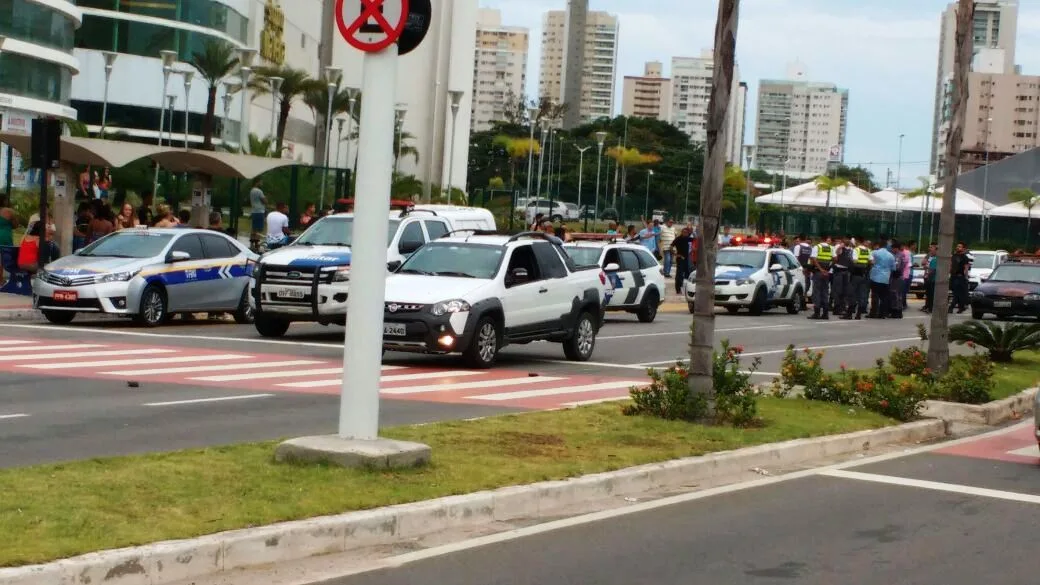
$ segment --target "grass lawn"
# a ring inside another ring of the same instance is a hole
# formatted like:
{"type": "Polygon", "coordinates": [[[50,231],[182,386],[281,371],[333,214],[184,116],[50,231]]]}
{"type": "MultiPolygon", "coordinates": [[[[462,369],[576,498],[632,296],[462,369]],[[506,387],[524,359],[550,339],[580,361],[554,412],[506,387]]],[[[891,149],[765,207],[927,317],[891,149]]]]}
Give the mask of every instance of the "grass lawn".
{"type": "Polygon", "coordinates": [[[362,471],[320,466],[297,466],[273,463],[274,442],[0,470],[0,534],[9,536],[0,550],[0,567],[36,563],[93,551],[196,536],[227,530],[421,500],[500,487],[563,478],[771,442],[884,427],[896,423],[873,413],[809,401],[762,399],[760,412],[767,426],[746,430],[622,416],[616,403],[571,410],[503,416],[488,419],[385,429],[384,436],[427,443],[433,448],[433,463],[426,468],[393,472],[362,471]]]}
{"type": "Polygon", "coordinates": [[[992,394],[995,400],[1006,398],[1030,388],[1040,385],[1040,352],[1034,351],[1030,352],[1016,352],[1013,357],[1013,362],[1009,364],[994,364],[995,368],[994,378],[996,383],[995,388],[992,394]]]}

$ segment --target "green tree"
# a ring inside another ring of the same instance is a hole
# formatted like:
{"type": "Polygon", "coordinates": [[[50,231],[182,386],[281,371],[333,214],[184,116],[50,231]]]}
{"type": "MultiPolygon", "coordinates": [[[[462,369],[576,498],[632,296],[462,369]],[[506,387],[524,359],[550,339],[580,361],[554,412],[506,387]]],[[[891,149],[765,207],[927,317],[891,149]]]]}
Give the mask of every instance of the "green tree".
{"type": "Polygon", "coordinates": [[[1027,209],[1027,248],[1031,248],[1031,240],[1032,230],[1031,226],[1032,216],[1032,210],[1036,205],[1040,204],[1040,195],[1028,188],[1019,188],[1009,191],[1008,196],[1011,201],[1019,203],[1027,209]]]}
{"type": "Polygon", "coordinates": [[[541,151],[540,145],[537,140],[533,140],[528,137],[520,138],[504,135],[499,135],[494,138],[494,144],[499,147],[505,150],[509,158],[510,166],[510,187],[514,189],[516,185],[515,181],[516,167],[521,161],[526,161],[530,155],[537,156],[541,151]]]}
{"type": "Polygon", "coordinates": [[[215,125],[215,111],[217,99],[217,90],[220,83],[230,75],[239,62],[235,55],[236,49],[230,44],[222,41],[210,40],[205,42],[201,52],[193,52],[190,63],[207,83],[207,106],[202,128],[203,138],[202,150],[213,150],[213,143],[212,139],[215,125]]]}
{"type": "MultiPolygon", "coordinates": [[[[283,152],[285,128],[294,102],[306,95],[309,91],[317,89],[325,90],[325,84],[310,77],[306,70],[297,69],[287,66],[274,67],[270,66],[258,67],[256,71],[260,77],[269,79],[275,77],[282,78],[282,83],[279,89],[279,109],[276,129],[275,152],[283,152]]],[[[269,94],[273,88],[268,84],[257,85],[255,95],[269,94]]]]}
{"type": "Polygon", "coordinates": [[[404,131],[394,133],[393,148],[393,153],[396,169],[398,160],[398,154],[402,158],[412,158],[417,165],[419,161],[419,153],[417,148],[409,142],[414,142],[416,136],[404,131]]]}
{"type": "Polygon", "coordinates": [[[851,167],[844,165],[839,165],[833,173],[833,176],[847,179],[852,184],[859,188],[872,193],[881,190],[874,180],[873,174],[867,169],[861,166],[851,167]]]}
{"type": "Polygon", "coordinates": [[[830,210],[831,204],[831,193],[836,190],[844,188],[850,185],[850,181],[848,179],[841,177],[836,177],[820,176],[815,180],[815,184],[818,190],[827,192],[826,209],[830,210]]]}

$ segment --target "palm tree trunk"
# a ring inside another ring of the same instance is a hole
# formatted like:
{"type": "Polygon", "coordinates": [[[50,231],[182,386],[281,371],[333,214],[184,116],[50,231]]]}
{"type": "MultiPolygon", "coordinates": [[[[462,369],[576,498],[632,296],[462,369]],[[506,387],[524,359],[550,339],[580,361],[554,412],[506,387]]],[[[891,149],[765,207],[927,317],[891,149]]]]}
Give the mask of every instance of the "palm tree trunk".
{"type": "Polygon", "coordinates": [[[715,36],[715,56],[707,128],[707,141],[700,203],[701,223],[700,243],[696,269],[697,273],[696,282],[695,307],[690,336],[689,388],[692,396],[705,396],[708,405],[706,417],[713,418],[715,413],[715,393],[713,375],[713,359],[715,326],[714,281],[719,227],[724,188],[726,156],[724,132],[733,83],[739,0],[720,0],[715,36]]]}
{"type": "Polygon", "coordinates": [[[284,143],[284,135],[291,106],[291,102],[283,98],[280,105],[280,108],[276,131],[276,149],[275,151],[277,159],[282,157],[284,143]]]}
{"type": "Polygon", "coordinates": [[[937,269],[933,308],[930,325],[927,366],[939,375],[945,373],[949,365],[949,341],[948,312],[944,306],[949,293],[951,260],[955,234],[955,199],[959,161],[966,119],[969,90],[967,81],[973,46],[972,33],[975,8],[973,0],[958,0],[955,45],[956,46],[950,131],[946,141],[944,194],[939,229],[937,269]]]}
{"type": "Polygon", "coordinates": [[[203,139],[202,150],[213,150],[213,144],[212,137],[214,129],[214,121],[217,92],[217,85],[211,84],[208,88],[207,108],[203,124],[203,139]]]}

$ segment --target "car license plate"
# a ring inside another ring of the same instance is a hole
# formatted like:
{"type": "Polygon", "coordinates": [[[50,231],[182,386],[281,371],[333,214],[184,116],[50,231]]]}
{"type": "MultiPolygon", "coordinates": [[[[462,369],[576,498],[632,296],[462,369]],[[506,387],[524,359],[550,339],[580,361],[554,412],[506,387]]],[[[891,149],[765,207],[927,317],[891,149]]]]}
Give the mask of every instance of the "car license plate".
{"type": "Polygon", "coordinates": [[[57,302],[76,302],[78,299],[78,291],[62,291],[60,290],[53,293],[53,300],[57,302]]]}
{"type": "Polygon", "coordinates": [[[407,335],[407,329],[405,324],[391,323],[384,323],[384,335],[389,336],[402,337],[407,335]]]}
{"type": "Polygon", "coordinates": [[[305,292],[301,290],[297,289],[281,289],[276,291],[276,296],[280,298],[295,299],[303,299],[305,296],[305,292]]]}
{"type": "Polygon", "coordinates": [[[994,307],[999,308],[1009,308],[1012,306],[1012,302],[1008,301],[998,301],[994,302],[994,307]]]}

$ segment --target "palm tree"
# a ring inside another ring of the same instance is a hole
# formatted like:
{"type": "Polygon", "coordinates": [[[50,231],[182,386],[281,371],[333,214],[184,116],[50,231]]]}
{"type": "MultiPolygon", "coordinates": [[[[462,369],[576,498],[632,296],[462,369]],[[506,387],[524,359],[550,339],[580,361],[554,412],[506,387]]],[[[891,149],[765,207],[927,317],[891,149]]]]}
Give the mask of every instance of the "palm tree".
{"type": "MultiPolygon", "coordinates": [[[[968,75],[973,55],[973,25],[975,13],[975,0],[958,0],[956,16],[955,51],[952,85],[952,98],[950,122],[950,130],[947,134],[943,168],[947,169],[943,191],[951,196],[944,197],[940,220],[936,282],[933,298],[946,300],[949,290],[951,259],[955,234],[955,194],[957,190],[957,172],[963,143],[969,93],[968,75]]],[[[949,366],[949,335],[948,310],[933,310],[931,317],[928,348],[928,366],[938,375],[945,374],[949,366]]]]}
{"type": "MultiPolygon", "coordinates": [[[[643,153],[636,148],[627,148],[623,146],[610,147],[606,152],[606,155],[615,161],[616,165],[620,168],[623,176],[627,176],[627,169],[631,167],[652,164],[662,161],[662,157],[656,154],[649,153],[643,153]]],[[[616,207],[616,198],[612,201],[612,206],[616,207]]]]}
{"type": "MultiPolygon", "coordinates": [[[[918,242],[922,242],[923,232],[923,219],[925,210],[928,210],[930,218],[935,215],[930,211],[932,207],[931,198],[939,196],[934,191],[933,186],[929,177],[917,177],[921,184],[920,187],[909,192],[904,196],[908,199],[912,199],[922,197],[926,198],[922,206],[921,217],[919,224],[918,242]]],[[[929,241],[931,241],[932,235],[932,223],[930,220],[930,228],[929,241]]]]}
{"type": "Polygon", "coordinates": [[[224,147],[226,151],[238,154],[244,154],[253,156],[278,158],[273,148],[274,144],[274,138],[270,136],[261,139],[257,134],[249,133],[249,149],[232,147],[225,145],[224,147]]]}
{"type": "Polygon", "coordinates": [[[412,158],[417,165],[420,157],[417,148],[413,145],[407,143],[410,141],[414,141],[416,136],[404,131],[394,133],[393,146],[394,150],[393,154],[395,163],[394,168],[397,168],[398,155],[403,158],[412,158]]]}
{"type": "Polygon", "coordinates": [[[207,106],[203,124],[203,139],[202,150],[213,150],[212,136],[214,131],[215,113],[217,98],[217,89],[220,83],[233,72],[239,61],[236,55],[236,50],[231,44],[214,40],[209,40],[203,45],[202,52],[193,52],[190,63],[198,72],[208,85],[207,106]]]}
{"type": "MultiPolygon", "coordinates": [[[[282,152],[284,143],[284,133],[293,103],[297,99],[316,89],[326,91],[325,84],[310,77],[307,71],[286,66],[264,66],[256,69],[258,76],[265,78],[278,77],[284,79],[279,89],[280,99],[278,117],[276,129],[276,152],[282,152]]],[[[259,88],[259,93],[270,93],[272,88],[268,85],[264,85],[259,88]]]]}
{"type": "Polygon", "coordinates": [[[725,129],[734,77],[734,67],[738,22],[739,0],[720,0],[715,31],[713,76],[707,123],[707,138],[701,194],[701,220],[700,245],[696,268],[695,310],[692,320],[689,349],[688,387],[691,401],[703,398],[707,406],[706,416],[715,417],[715,395],[713,362],[715,325],[714,286],[718,235],[725,184],[726,160],[725,129]]]}
{"type": "Polygon", "coordinates": [[[1009,191],[1008,196],[1011,201],[1019,203],[1027,209],[1027,248],[1031,248],[1031,234],[1032,236],[1031,221],[1032,218],[1031,213],[1033,208],[1040,203],[1040,195],[1028,188],[1019,188],[1009,191]]]}
{"type": "Polygon", "coordinates": [[[850,183],[848,179],[840,177],[819,176],[815,181],[815,184],[818,190],[827,192],[826,209],[830,210],[831,200],[831,192],[835,190],[847,187],[850,183]]]}

